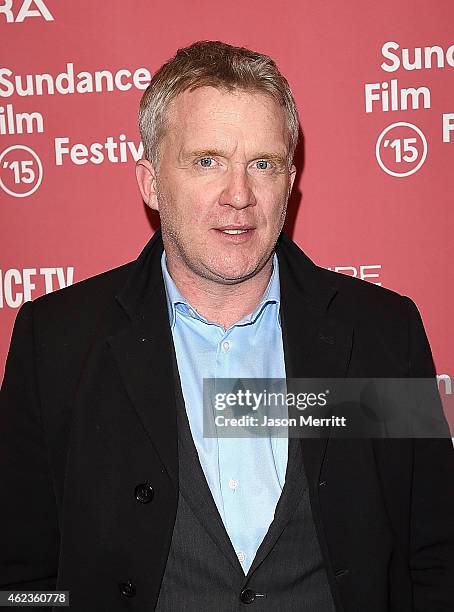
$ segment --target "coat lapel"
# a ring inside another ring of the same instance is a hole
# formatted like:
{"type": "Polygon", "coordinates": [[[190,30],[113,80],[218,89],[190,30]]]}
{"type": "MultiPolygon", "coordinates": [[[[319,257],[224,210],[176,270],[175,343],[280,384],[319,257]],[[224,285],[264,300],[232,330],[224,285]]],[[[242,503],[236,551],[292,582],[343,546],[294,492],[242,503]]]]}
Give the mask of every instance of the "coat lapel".
{"type": "MultiPolygon", "coordinates": [[[[353,329],[331,314],[329,309],[336,297],[337,289],[328,272],[320,269],[291,241],[285,235],[281,235],[277,248],[279,263],[281,290],[281,320],[287,378],[334,378],[346,376],[352,348],[353,329]]],[[[313,487],[317,485],[321,468],[330,434],[320,438],[306,438],[303,442],[303,460],[309,484],[313,487]]]]}
{"type": "Polygon", "coordinates": [[[176,488],[178,488],[177,434],[175,392],[173,377],[172,354],[173,346],[167,308],[165,290],[161,272],[160,261],[163,248],[158,231],[138,258],[126,284],[116,298],[128,316],[130,322],[122,330],[108,338],[118,365],[123,383],[140,420],[159,456],[168,475],[176,488]]]}

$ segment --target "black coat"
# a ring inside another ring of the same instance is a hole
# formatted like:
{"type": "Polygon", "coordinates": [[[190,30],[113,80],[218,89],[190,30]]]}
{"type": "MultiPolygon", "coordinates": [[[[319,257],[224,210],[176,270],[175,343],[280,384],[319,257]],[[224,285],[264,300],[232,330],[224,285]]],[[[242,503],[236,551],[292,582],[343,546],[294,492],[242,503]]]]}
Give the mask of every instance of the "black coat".
{"type": "MultiPolygon", "coordinates": [[[[162,242],[158,231],[136,261],[23,305],[16,321],[3,384],[0,417],[0,589],[69,589],[72,610],[79,612],[154,609],[171,541],[178,494],[178,469],[174,380],[172,368],[172,342],[160,265],[162,242]],[[151,483],[155,494],[149,503],[138,500],[142,483],[151,483]]],[[[349,612],[446,612],[454,610],[454,512],[452,443],[449,439],[387,440],[304,439],[303,450],[314,518],[337,609],[349,612]]],[[[277,245],[281,284],[281,311],[286,369],[288,377],[419,377],[435,375],[431,353],[417,308],[410,299],[380,287],[316,267],[294,243],[282,235],[277,245]]]]}

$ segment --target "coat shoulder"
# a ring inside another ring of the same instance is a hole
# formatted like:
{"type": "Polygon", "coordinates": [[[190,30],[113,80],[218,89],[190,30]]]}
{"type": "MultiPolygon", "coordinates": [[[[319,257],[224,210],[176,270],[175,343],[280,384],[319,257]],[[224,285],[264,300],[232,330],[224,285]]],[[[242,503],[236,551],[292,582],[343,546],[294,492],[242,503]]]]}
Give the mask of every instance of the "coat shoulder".
{"type": "Polygon", "coordinates": [[[386,305],[391,307],[400,305],[404,301],[409,299],[396,291],[368,281],[316,266],[318,271],[328,283],[335,286],[338,290],[341,293],[352,302],[358,302],[362,306],[367,303],[379,305],[386,305]]]}
{"type": "Polygon", "coordinates": [[[29,306],[32,314],[35,345],[39,364],[39,369],[42,373],[58,370],[63,380],[67,379],[69,371],[77,372],[94,343],[107,337],[125,322],[125,315],[115,300],[115,296],[125,284],[134,262],[130,262],[123,265],[93,276],[62,289],[35,299],[29,306]]]}
{"type": "Polygon", "coordinates": [[[75,283],[67,287],[39,297],[33,301],[33,308],[36,317],[49,319],[53,321],[78,315],[84,317],[106,307],[125,283],[134,262],[132,261],[75,283]]]}
{"type": "Polygon", "coordinates": [[[395,291],[364,280],[327,270],[319,268],[320,272],[330,284],[335,286],[337,290],[330,308],[330,312],[358,330],[366,330],[368,335],[373,336],[379,345],[387,338],[394,347],[398,344],[403,346],[408,340],[410,318],[413,313],[418,313],[417,307],[410,298],[395,291]]]}
{"type": "Polygon", "coordinates": [[[293,271],[292,278],[300,287],[303,293],[316,296],[320,294],[334,294],[332,305],[336,310],[341,309],[348,311],[353,316],[360,316],[362,312],[374,310],[383,312],[389,310],[393,311],[406,312],[408,308],[409,298],[395,291],[374,283],[324,268],[318,265],[292,240],[283,233],[278,244],[278,251],[283,255],[282,260],[284,265],[284,269],[293,271]]]}

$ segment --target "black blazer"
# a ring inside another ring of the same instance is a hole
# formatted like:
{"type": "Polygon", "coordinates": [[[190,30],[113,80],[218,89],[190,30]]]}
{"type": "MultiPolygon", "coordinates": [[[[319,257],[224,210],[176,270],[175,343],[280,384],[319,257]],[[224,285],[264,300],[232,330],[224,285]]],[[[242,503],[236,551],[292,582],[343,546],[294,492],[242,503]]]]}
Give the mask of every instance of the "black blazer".
{"type": "MultiPolygon", "coordinates": [[[[2,389],[0,417],[0,589],[69,589],[72,611],[151,610],[156,602],[171,540],[178,495],[178,469],[174,378],[172,368],[172,342],[160,265],[162,242],[158,231],[136,261],[23,305],[17,316],[2,389]],[[140,484],[151,483],[154,493],[150,503],[140,502],[140,484]]],[[[358,440],[304,439],[303,449],[313,514],[337,609],[349,612],[446,612],[454,610],[454,511],[452,443],[450,439],[358,440]]],[[[281,283],[281,315],[287,376],[297,377],[419,377],[435,375],[431,353],[417,308],[412,301],[389,290],[317,267],[292,241],[282,235],[277,244],[281,283]]]]}

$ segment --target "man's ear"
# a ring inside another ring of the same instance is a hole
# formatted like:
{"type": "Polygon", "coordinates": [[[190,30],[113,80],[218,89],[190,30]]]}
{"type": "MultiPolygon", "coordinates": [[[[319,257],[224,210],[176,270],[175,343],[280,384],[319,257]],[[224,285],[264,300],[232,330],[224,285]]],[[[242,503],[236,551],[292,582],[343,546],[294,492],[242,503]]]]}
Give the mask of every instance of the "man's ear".
{"type": "Polygon", "coordinates": [[[151,162],[143,158],[136,162],[136,175],[137,181],[143,200],[150,208],[158,211],[159,207],[156,188],[156,173],[151,162]]]}

